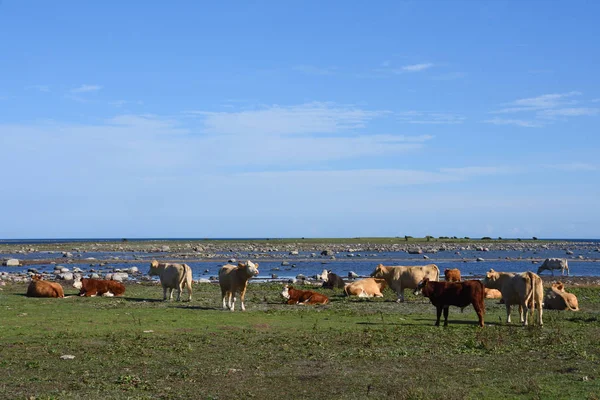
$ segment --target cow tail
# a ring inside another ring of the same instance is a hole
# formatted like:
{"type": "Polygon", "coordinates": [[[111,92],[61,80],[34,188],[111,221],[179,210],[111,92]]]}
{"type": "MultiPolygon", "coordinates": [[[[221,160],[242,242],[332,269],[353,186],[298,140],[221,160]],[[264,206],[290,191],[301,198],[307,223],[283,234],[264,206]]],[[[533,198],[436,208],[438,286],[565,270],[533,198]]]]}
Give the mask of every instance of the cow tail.
{"type": "MultiPolygon", "coordinates": [[[[535,300],[536,282],[535,277],[532,272],[528,271],[527,273],[528,281],[525,302],[526,307],[535,310],[535,300]],[[531,308],[530,305],[530,301],[531,303],[531,308]]],[[[541,307],[541,303],[539,306],[541,307]]]]}
{"type": "Polygon", "coordinates": [[[350,284],[351,283],[347,283],[347,285],[346,283],[344,287],[344,291],[346,295],[346,296],[350,296],[348,292],[348,288],[350,284]]]}

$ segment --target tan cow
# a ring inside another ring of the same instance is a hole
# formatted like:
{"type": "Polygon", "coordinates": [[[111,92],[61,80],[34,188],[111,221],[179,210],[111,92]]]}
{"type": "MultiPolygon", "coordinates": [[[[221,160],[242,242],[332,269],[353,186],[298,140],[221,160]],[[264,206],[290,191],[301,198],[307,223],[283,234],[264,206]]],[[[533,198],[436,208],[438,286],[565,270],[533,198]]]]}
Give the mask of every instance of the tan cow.
{"type": "Polygon", "coordinates": [[[248,261],[244,263],[238,263],[237,266],[229,264],[224,265],[219,272],[219,283],[221,288],[223,309],[229,308],[233,313],[236,299],[236,292],[240,292],[241,307],[242,311],[245,311],[244,299],[248,281],[251,278],[259,274],[258,268],[259,264],[248,261]]]}
{"type": "Polygon", "coordinates": [[[44,281],[40,275],[34,275],[28,287],[27,291],[26,296],[31,297],[43,297],[60,298],[64,298],[64,291],[62,287],[59,283],[53,282],[44,281]]]}
{"type": "Polygon", "coordinates": [[[564,284],[561,282],[557,282],[553,284],[551,288],[547,290],[544,301],[544,308],[558,310],[564,310],[579,311],[578,302],[577,297],[571,293],[567,293],[564,289],[564,284]]]}
{"type": "Polygon", "coordinates": [[[169,293],[169,300],[172,300],[173,296],[173,290],[177,289],[177,301],[180,301],[184,286],[186,287],[189,295],[188,301],[191,301],[192,297],[192,268],[186,264],[170,263],[160,263],[156,260],[153,260],[150,265],[149,276],[159,276],[161,284],[163,288],[163,300],[167,301],[167,290],[169,293]]]}
{"type": "Polygon", "coordinates": [[[452,282],[460,282],[461,280],[461,274],[459,269],[458,268],[450,269],[446,268],[444,271],[445,281],[452,282]]]}
{"type": "Polygon", "coordinates": [[[385,266],[380,263],[371,274],[372,277],[385,279],[388,286],[397,293],[397,302],[404,302],[404,289],[416,289],[419,283],[425,278],[427,278],[431,281],[439,281],[440,272],[438,267],[434,264],[431,264],[423,266],[385,266]]]}
{"type": "Polygon", "coordinates": [[[488,299],[500,299],[502,298],[502,294],[499,290],[495,289],[493,289],[485,288],[485,298],[488,299]]]}
{"type": "Polygon", "coordinates": [[[369,278],[365,278],[345,285],[344,290],[347,296],[351,296],[352,295],[360,297],[383,297],[382,291],[387,287],[386,281],[383,279],[369,278]]]}
{"type": "Polygon", "coordinates": [[[538,322],[541,327],[543,323],[542,317],[543,287],[541,278],[536,274],[530,271],[522,273],[518,273],[498,272],[491,269],[486,273],[486,277],[483,282],[486,287],[499,290],[502,294],[502,299],[505,303],[507,315],[507,323],[511,323],[511,318],[510,313],[512,304],[517,304],[519,308],[520,321],[525,327],[528,323],[528,312],[532,314],[531,318],[533,324],[533,315],[537,304],[538,311],[538,322]]]}

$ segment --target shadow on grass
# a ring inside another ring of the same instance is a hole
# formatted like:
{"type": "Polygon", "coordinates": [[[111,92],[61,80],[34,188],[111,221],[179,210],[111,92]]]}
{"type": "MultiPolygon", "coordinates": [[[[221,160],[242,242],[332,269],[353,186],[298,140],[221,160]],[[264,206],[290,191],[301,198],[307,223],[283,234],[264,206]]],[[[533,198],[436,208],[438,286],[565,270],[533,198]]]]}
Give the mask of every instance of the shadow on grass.
{"type": "Polygon", "coordinates": [[[192,306],[176,305],[168,308],[174,308],[190,310],[209,310],[213,311],[217,310],[222,310],[222,308],[220,307],[214,307],[196,306],[192,306]]]}
{"type": "MultiPolygon", "coordinates": [[[[453,320],[449,319],[448,322],[449,325],[473,325],[478,326],[479,324],[478,320],[471,321],[463,320],[453,320]]],[[[415,318],[414,321],[426,321],[429,323],[423,323],[419,325],[430,326],[434,326],[435,322],[436,322],[435,318],[431,319],[419,318],[415,318]]],[[[444,319],[440,320],[440,326],[443,326],[443,320],[444,319]]]]}

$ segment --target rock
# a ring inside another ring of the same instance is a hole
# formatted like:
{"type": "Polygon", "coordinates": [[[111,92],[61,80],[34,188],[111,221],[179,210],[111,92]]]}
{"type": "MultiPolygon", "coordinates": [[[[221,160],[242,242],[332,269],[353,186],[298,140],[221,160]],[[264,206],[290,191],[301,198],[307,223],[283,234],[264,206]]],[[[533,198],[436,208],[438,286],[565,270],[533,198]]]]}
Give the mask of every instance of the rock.
{"type": "Polygon", "coordinates": [[[61,273],[65,273],[69,272],[69,269],[65,267],[62,267],[60,270],[61,273]]]}
{"type": "Polygon", "coordinates": [[[333,256],[334,254],[335,253],[331,250],[324,250],[319,253],[323,256],[333,256]]]}
{"type": "Polygon", "coordinates": [[[583,260],[584,258],[584,256],[583,255],[579,255],[578,257],[577,255],[577,258],[583,260]]]}
{"type": "Polygon", "coordinates": [[[348,274],[348,278],[350,278],[355,279],[359,277],[359,275],[353,271],[349,271],[348,274]]]}
{"type": "Polygon", "coordinates": [[[69,252],[63,252],[62,255],[62,257],[69,258],[73,257],[73,254],[69,252]]]}
{"type": "Polygon", "coordinates": [[[90,278],[93,279],[100,279],[100,278],[99,274],[95,273],[91,274],[90,278]]]}
{"type": "Polygon", "coordinates": [[[130,274],[134,274],[139,273],[139,271],[138,267],[134,266],[131,267],[125,270],[130,274]]]}
{"type": "Polygon", "coordinates": [[[200,278],[195,282],[198,283],[209,283],[212,282],[208,279],[204,278],[200,278]]]}
{"type": "Polygon", "coordinates": [[[289,255],[299,255],[299,251],[295,250],[291,251],[290,250],[289,255]]]}
{"type": "Polygon", "coordinates": [[[418,248],[416,249],[411,249],[407,250],[408,254],[419,255],[423,253],[422,249],[418,248]]]}
{"type": "Polygon", "coordinates": [[[427,259],[426,260],[430,258],[426,255],[423,255],[423,259],[427,259]]]}
{"type": "Polygon", "coordinates": [[[566,255],[573,255],[574,254],[573,251],[569,250],[567,250],[566,253],[566,255]]]}
{"type": "Polygon", "coordinates": [[[127,280],[129,276],[128,275],[127,273],[123,272],[112,273],[112,280],[114,280],[120,282],[127,280]]]}
{"type": "Polygon", "coordinates": [[[483,258],[479,257],[477,257],[476,260],[477,262],[481,262],[485,261],[483,258]]]}
{"type": "Polygon", "coordinates": [[[287,266],[291,264],[287,261],[283,261],[281,264],[281,266],[287,266]]]}
{"type": "Polygon", "coordinates": [[[161,252],[168,252],[170,251],[170,247],[166,245],[163,245],[160,249],[161,252]]]}
{"type": "Polygon", "coordinates": [[[74,269],[73,267],[73,272],[75,273],[79,273],[83,272],[80,268],[76,267],[74,269]]]}
{"type": "Polygon", "coordinates": [[[306,276],[305,276],[302,274],[298,274],[296,277],[297,280],[306,280],[306,276]]]}
{"type": "Polygon", "coordinates": [[[238,261],[234,258],[232,258],[228,260],[228,263],[234,264],[238,261]]]}
{"type": "Polygon", "coordinates": [[[73,280],[74,278],[74,277],[73,273],[69,272],[65,272],[57,275],[57,278],[63,280],[73,280]]]}
{"type": "Polygon", "coordinates": [[[273,279],[277,279],[278,277],[278,275],[276,274],[271,274],[271,278],[273,279]]]}
{"type": "Polygon", "coordinates": [[[64,355],[60,356],[61,359],[66,360],[71,360],[75,358],[75,356],[73,355],[64,355]]]}
{"type": "Polygon", "coordinates": [[[9,259],[3,262],[4,267],[5,266],[9,266],[10,267],[15,266],[19,266],[20,265],[20,261],[17,259],[9,259]]]}
{"type": "Polygon", "coordinates": [[[27,271],[34,274],[39,274],[39,271],[35,268],[29,268],[27,271]]]}

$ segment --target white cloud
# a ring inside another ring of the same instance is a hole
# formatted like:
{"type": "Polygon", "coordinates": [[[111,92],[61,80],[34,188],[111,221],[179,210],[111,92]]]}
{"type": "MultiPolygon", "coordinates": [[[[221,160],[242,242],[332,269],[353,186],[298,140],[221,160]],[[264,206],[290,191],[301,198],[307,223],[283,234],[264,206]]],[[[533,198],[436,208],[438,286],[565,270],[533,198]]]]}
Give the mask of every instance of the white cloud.
{"type": "Polygon", "coordinates": [[[293,70],[309,75],[333,75],[336,71],[336,67],[319,67],[311,65],[299,65],[294,67],[293,66],[293,70]]]}
{"type": "Polygon", "coordinates": [[[49,85],[30,85],[25,88],[27,90],[36,90],[42,92],[50,92],[50,88],[49,85]]]}
{"type": "Polygon", "coordinates": [[[421,64],[406,65],[401,67],[400,71],[407,72],[419,72],[433,67],[435,65],[432,63],[419,63],[421,64]]]}
{"type": "Polygon", "coordinates": [[[513,125],[522,127],[537,128],[544,126],[545,125],[541,122],[533,120],[512,119],[498,118],[491,119],[483,121],[489,123],[496,125],[513,125]]]}
{"type": "Polygon", "coordinates": [[[565,99],[575,96],[581,95],[581,93],[576,91],[559,94],[549,94],[541,95],[536,97],[519,99],[507,104],[509,107],[494,111],[491,113],[507,113],[528,112],[541,110],[545,110],[570,104],[574,104],[575,102],[571,100],[567,101],[565,99]]]}
{"type": "Polygon", "coordinates": [[[594,116],[599,114],[600,109],[596,108],[589,108],[581,107],[579,108],[563,108],[544,110],[539,113],[540,116],[549,117],[559,117],[588,116],[594,116]]]}
{"type": "Polygon", "coordinates": [[[460,115],[451,113],[428,112],[412,111],[407,111],[403,112],[395,113],[400,121],[413,124],[460,124],[464,122],[466,118],[460,115]]]}
{"type": "Polygon", "coordinates": [[[256,110],[227,112],[189,111],[185,114],[201,117],[204,125],[204,131],[213,134],[253,134],[282,135],[328,133],[356,130],[364,128],[368,122],[377,117],[389,114],[389,111],[377,110],[373,111],[365,110],[352,106],[338,105],[331,103],[314,102],[293,106],[283,106],[275,105],[256,110]]]}
{"type": "Polygon", "coordinates": [[[570,163],[562,164],[550,164],[544,165],[545,168],[573,172],[596,171],[600,171],[600,165],[591,164],[587,163],[575,162],[570,163]]]}
{"type": "Polygon", "coordinates": [[[96,85],[83,84],[77,88],[72,89],[70,93],[82,93],[98,91],[102,89],[102,86],[96,85]]]}

